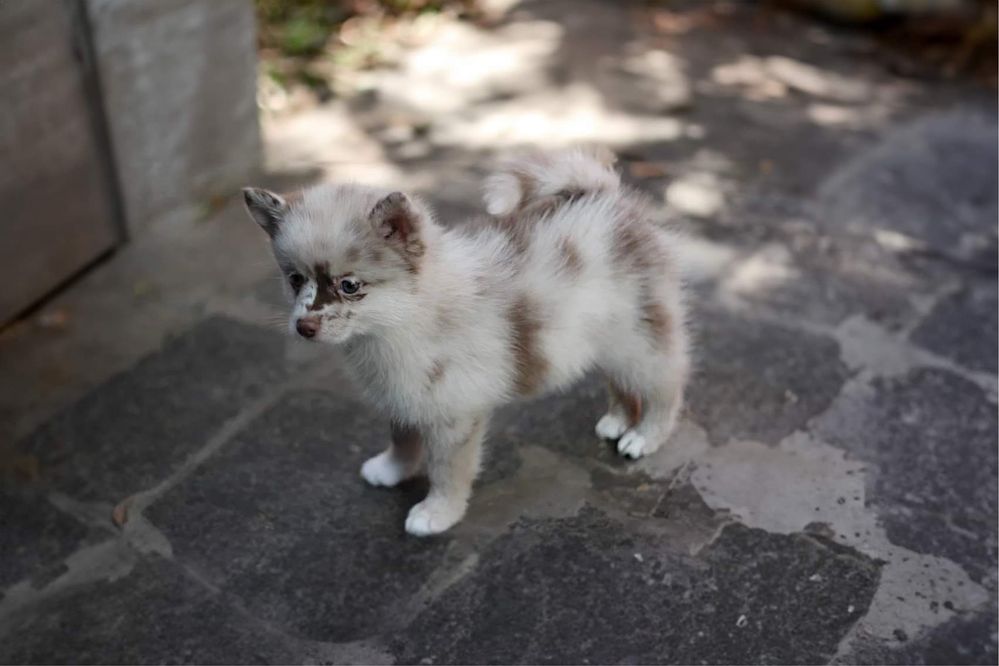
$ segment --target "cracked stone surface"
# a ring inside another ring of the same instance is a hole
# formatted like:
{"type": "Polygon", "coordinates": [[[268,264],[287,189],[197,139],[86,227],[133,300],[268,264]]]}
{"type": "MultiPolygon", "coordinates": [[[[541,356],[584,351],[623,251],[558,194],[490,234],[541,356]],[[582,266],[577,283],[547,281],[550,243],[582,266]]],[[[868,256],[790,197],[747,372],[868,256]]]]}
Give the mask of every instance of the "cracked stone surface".
{"type": "Polygon", "coordinates": [[[697,366],[690,390],[689,405],[693,418],[707,429],[713,443],[720,444],[732,437],[775,442],[802,427],[808,419],[824,410],[838,393],[849,372],[840,358],[838,343],[833,339],[782,326],[730,315],[726,313],[700,312],[696,319],[697,366]]]}
{"type": "Polygon", "coordinates": [[[820,421],[818,431],[828,442],[846,449],[858,458],[876,464],[869,500],[880,506],[880,514],[892,542],[925,553],[944,555],[964,565],[975,578],[995,577],[997,513],[996,506],[997,481],[996,408],[973,383],[945,371],[920,369],[900,377],[875,381],[871,399],[860,402],[844,400],[820,421]]]}
{"type": "Polygon", "coordinates": [[[267,245],[235,202],[203,221],[180,222],[132,242],[38,313],[64,313],[60,330],[31,317],[0,334],[0,663],[996,663],[997,491],[996,110],[994,92],[969,81],[899,76],[870,36],[829,27],[761,3],[690,2],[617,4],[588,0],[524,1],[481,26],[445,18],[426,28],[434,38],[405,44],[401,63],[365,72],[364,96],[345,94],[323,106],[263,122],[274,186],[283,191],[313,177],[360,180],[426,194],[449,224],[480,208],[478,186],[492,158],[510,148],[592,141],[615,149],[625,181],[649,195],[661,219],[682,229],[677,242],[689,283],[696,367],[680,422],[671,440],[653,456],[629,463],[592,432],[606,405],[603,381],[596,373],[564,393],[508,405],[492,418],[485,460],[466,519],[445,535],[421,541],[404,535],[403,518],[428,489],[422,478],[393,490],[365,487],[359,465],[388,443],[385,420],[358,402],[333,353],[288,339],[267,245]]]}
{"type": "Polygon", "coordinates": [[[671,554],[660,540],[637,536],[595,511],[584,509],[576,519],[521,524],[493,543],[481,556],[475,572],[449,590],[424,612],[391,644],[401,663],[812,663],[830,659],[841,636],[868,604],[878,576],[877,565],[867,558],[826,546],[807,537],[776,536],[734,525],[725,528],[717,540],[694,559],[671,554]]]}
{"type": "Polygon", "coordinates": [[[935,251],[961,261],[971,261],[995,268],[996,236],[995,221],[999,212],[995,186],[997,176],[997,132],[995,118],[961,111],[931,116],[894,132],[879,146],[846,166],[828,181],[821,192],[820,203],[826,210],[825,222],[830,225],[874,230],[886,229],[905,235],[935,251]],[[938,166],[931,171],[924,167],[930,159],[938,166]]]}
{"type": "Polygon", "coordinates": [[[294,393],[247,427],[226,451],[151,508],[149,516],[172,543],[175,555],[197,569],[213,585],[239,599],[251,613],[296,635],[322,641],[349,641],[375,633],[401,601],[415,593],[443,559],[448,537],[425,540],[407,538],[402,528],[407,510],[426,493],[426,484],[416,481],[397,491],[367,487],[357,473],[363,461],[383,449],[388,437],[387,425],[354,402],[317,392],[294,393]]]}
{"type": "Polygon", "coordinates": [[[256,327],[221,318],[209,318],[187,334],[167,343],[161,351],[144,359],[132,370],[116,377],[43,426],[27,443],[26,450],[38,457],[42,479],[81,500],[115,501],[154,484],[203,445],[205,438],[250,402],[289,377],[294,368],[284,364],[285,341],[256,327]]]}
{"type": "Polygon", "coordinates": [[[969,368],[993,374],[997,373],[997,349],[994,343],[999,335],[999,323],[996,316],[999,309],[994,281],[981,280],[976,282],[937,304],[927,319],[914,331],[912,338],[915,343],[969,368]]]}
{"type": "Polygon", "coordinates": [[[57,599],[46,600],[16,620],[11,628],[18,639],[0,642],[0,661],[7,663],[225,663],[280,662],[294,658],[284,643],[239,615],[203,586],[187,577],[174,565],[156,557],[137,565],[126,578],[99,582],[92,587],[72,590],[57,599]]]}
{"type": "Polygon", "coordinates": [[[58,568],[64,559],[78,548],[88,537],[89,529],[47,502],[44,497],[21,496],[0,491],[0,504],[3,508],[2,529],[0,529],[0,549],[4,553],[3,565],[0,569],[0,586],[6,587],[25,579],[35,579],[40,576],[48,577],[53,566],[58,568]]]}

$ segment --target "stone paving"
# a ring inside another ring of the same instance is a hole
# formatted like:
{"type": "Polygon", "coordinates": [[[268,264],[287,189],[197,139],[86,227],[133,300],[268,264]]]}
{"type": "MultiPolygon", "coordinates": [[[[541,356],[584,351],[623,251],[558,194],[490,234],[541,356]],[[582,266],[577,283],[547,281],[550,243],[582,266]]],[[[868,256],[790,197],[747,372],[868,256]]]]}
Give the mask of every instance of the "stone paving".
{"type": "MultiPolygon", "coordinates": [[[[262,322],[275,295],[263,241],[234,205],[201,238],[203,257],[253,247],[234,281],[213,283],[197,303],[172,294],[140,308],[154,332],[134,332],[135,310],[100,305],[120,295],[120,280],[91,277],[56,301],[82,319],[90,311],[109,332],[91,338],[10,335],[0,340],[3,412],[29,415],[9,429],[20,436],[5,456],[32,463],[0,485],[0,663],[246,663],[995,663],[997,659],[997,299],[996,294],[997,138],[994,96],[967,84],[892,75],[865,39],[790,17],[720,4],[679,3],[690,31],[650,33],[647,6],[589,2],[570,20],[564,3],[522,3],[492,28],[476,28],[469,56],[521,44],[532,59],[540,42],[553,79],[511,76],[490,97],[451,81],[429,82],[461,99],[455,111],[437,107],[428,128],[400,143],[386,133],[385,108],[422,110],[392,97],[395,69],[373,75],[377,101],[338,103],[268,126],[273,163],[288,169],[326,149],[381,156],[361,178],[398,178],[429,195],[447,217],[477,207],[473,186],[489,148],[476,148],[474,125],[498,107],[505,115],[554,113],[542,91],[562,105],[585,83],[617,100],[588,132],[615,147],[631,183],[663,201],[663,218],[684,228],[698,365],[682,423],[669,445],[647,460],[624,462],[591,433],[604,401],[600,380],[499,412],[491,425],[487,460],[466,520],[440,538],[416,539],[403,534],[403,516],[427,489],[420,479],[394,490],[365,487],[357,470],[388,438],[383,420],[357,402],[333,355],[291,339],[262,322]],[[112,373],[96,361],[71,390],[30,384],[41,353],[105,356],[116,326],[128,349],[112,373]],[[672,79],[657,79],[633,60],[636,44],[685,58],[672,79]],[[293,137],[315,122],[331,125],[297,146],[293,137]],[[639,140],[662,129],[664,119],[676,124],[674,138],[639,140]]],[[[176,265],[168,242],[150,262],[141,243],[97,271],[107,276],[135,276],[176,265]]],[[[461,50],[471,28],[455,25],[439,42],[461,50]]],[[[331,163],[325,175],[342,175],[351,166],[331,163]]]]}

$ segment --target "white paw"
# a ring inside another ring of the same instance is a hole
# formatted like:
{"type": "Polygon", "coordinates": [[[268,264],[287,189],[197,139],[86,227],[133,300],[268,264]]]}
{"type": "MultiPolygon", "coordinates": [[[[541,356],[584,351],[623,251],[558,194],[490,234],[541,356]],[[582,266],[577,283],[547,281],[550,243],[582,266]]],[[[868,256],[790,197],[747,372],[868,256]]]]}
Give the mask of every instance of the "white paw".
{"type": "Polygon", "coordinates": [[[443,500],[435,499],[433,500],[425,500],[413,506],[408,515],[405,524],[406,531],[415,536],[426,536],[441,533],[457,523],[464,514],[466,508],[462,505],[456,506],[443,500]]]}
{"type": "Polygon", "coordinates": [[[365,461],[361,468],[361,475],[370,485],[392,487],[411,476],[406,465],[392,458],[387,450],[365,461]]]}
{"type": "Polygon", "coordinates": [[[623,419],[616,415],[611,413],[606,413],[596,424],[595,431],[598,437],[608,440],[617,440],[626,432],[628,425],[623,419]]]}
{"type": "Polygon", "coordinates": [[[643,435],[639,434],[636,430],[632,429],[627,431],[618,441],[617,446],[618,453],[623,456],[633,459],[637,459],[646,454],[651,453],[657,448],[649,443],[643,435]]]}

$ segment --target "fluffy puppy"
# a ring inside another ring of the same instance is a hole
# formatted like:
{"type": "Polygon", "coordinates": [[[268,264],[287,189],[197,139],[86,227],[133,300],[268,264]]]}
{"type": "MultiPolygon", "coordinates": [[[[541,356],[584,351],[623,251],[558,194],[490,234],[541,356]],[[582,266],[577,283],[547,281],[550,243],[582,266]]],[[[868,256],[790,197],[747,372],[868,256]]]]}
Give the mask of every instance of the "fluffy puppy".
{"type": "Polygon", "coordinates": [[[254,220],[268,233],[292,303],[290,330],[312,341],[339,345],[364,395],[391,423],[391,442],[385,451],[365,462],[360,473],[372,485],[393,486],[426,468],[431,486],[428,496],[410,510],[404,527],[413,535],[435,534],[450,528],[464,515],[481,458],[481,446],[492,410],[513,399],[563,389],[595,367],[608,378],[609,408],[595,425],[598,436],[616,441],[619,453],[633,459],[657,450],[671,433],[682,401],[689,363],[682,288],[668,233],[651,223],[644,202],[623,187],[606,160],[581,150],[531,155],[510,162],[487,180],[485,202],[491,217],[481,223],[442,228],[422,201],[406,194],[356,185],[328,184],[309,189],[293,200],[259,189],[244,189],[246,206],[254,220]]]}

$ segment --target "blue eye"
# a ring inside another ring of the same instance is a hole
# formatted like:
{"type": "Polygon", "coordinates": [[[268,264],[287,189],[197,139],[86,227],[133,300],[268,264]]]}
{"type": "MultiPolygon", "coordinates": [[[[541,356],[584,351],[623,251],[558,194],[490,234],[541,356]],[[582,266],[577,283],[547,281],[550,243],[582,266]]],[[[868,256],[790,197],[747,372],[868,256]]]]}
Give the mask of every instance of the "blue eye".
{"type": "Polygon", "coordinates": [[[293,290],[297,292],[304,285],[305,281],[305,277],[299,273],[295,272],[296,273],[291,273],[288,277],[289,283],[293,290]]]}
{"type": "Polygon", "coordinates": [[[342,278],[339,284],[339,288],[342,293],[350,295],[356,293],[360,287],[360,281],[354,278],[342,278]]]}

